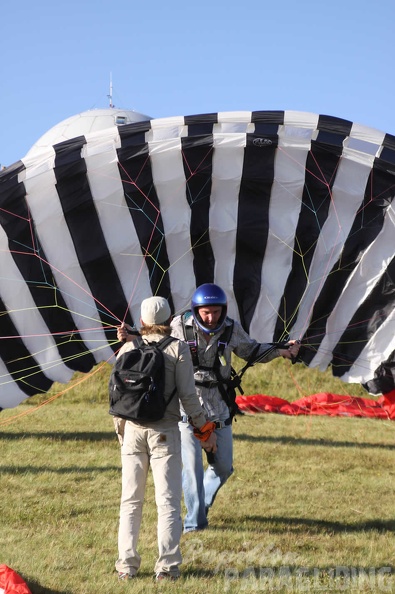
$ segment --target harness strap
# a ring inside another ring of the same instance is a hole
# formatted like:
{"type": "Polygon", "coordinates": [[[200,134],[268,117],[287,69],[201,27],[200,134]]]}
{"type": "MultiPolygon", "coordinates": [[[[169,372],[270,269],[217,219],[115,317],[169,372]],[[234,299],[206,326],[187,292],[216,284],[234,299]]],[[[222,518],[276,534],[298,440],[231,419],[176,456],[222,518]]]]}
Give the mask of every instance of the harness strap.
{"type": "Polygon", "coordinates": [[[203,381],[195,380],[195,385],[208,388],[217,387],[220,392],[222,398],[231,412],[230,420],[234,414],[235,404],[229,396],[228,392],[228,388],[238,387],[239,391],[243,393],[241,388],[239,376],[231,366],[231,378],[227,380],[222,377],[219,367],[227,365],[224,355],[225,349],[229,343],[233,332],[234,322],[231,318],[227,318],[231,323],[226,326],[217,343],[217,350],[214,363],[212,367],[203,366],[199,364],[198,347],[198,336],[193,326],[186,324],[186,321],[191,317],[192,313],[189,310],[181,315],[184,337],[190,349],[193,364],[194,368],[201,370],[213,371],[218,381],[203,381]]]}
{"type": "Polygon", "coordinates": [[[198,386],[208,388],[213,388],[218,386],[218,381],[213,380],[211,381],[203,381],[195,380],[195,385],[198,386]]]}

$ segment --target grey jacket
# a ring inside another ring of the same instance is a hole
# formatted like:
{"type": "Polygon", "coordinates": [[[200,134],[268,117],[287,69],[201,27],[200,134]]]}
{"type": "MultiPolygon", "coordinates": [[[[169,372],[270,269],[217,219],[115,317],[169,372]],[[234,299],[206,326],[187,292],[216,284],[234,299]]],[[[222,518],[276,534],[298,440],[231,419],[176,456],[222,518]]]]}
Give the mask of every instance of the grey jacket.
{"type": "MultiPolygon", "coordinates": [[[[248,335],[237,321],[234,320],[232,336],[223,353],[223,363],[220,370],[222,376],[226,379],[230,378],[232,353],[243,359],[247,360],[258,345],[257,358],[263,356],[260,362],[266,363],[279,356],[278,350],[265,343],[259,343],[248,335]]],[[[229,326],[233,322],[227,318],[223,329],[207,341],[203,333],[196,325],[191,315],[186,323],[195,329],[197,338],[199,363],[209,369],[203,370],[195,368],[195,380],[208,382],[217,380],[214,372],[209,370],[213,365],[217,356],[218,344],[225,329],[225,325],[229,326]]],[[[206,387],[196,386],[196,390],[202,404],[210,420],[226,420],[229,416],[229,410],[221,395],[218,387],[206,387]]],[[[171,324],[172,336],[185,340],[181,316],[176,316],[171,324]]]]}

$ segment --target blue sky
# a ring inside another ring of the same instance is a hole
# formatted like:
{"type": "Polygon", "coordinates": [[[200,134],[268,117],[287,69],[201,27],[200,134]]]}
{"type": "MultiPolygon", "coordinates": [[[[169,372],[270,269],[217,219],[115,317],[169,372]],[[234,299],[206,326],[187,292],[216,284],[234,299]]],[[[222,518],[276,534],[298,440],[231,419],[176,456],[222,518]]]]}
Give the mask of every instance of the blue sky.
{"type": "Polygon", "coordinates": [[[395,135],[393,33],[395,6],[394,0],[329,0],[322,2],[315,0],[245,0],[238,2],[227,0],[200,0],[195,3],[184,0],[144,0],[120,0],[116,3],[87,0],[22,0],[5,3],[1,10],[0,121],[0,164],[9,165],[23,157],[39,137],[62,120],[86,110],[108,106],[110,72],[113,80],[113,101],[116,107],[135,110],[156,117],[236,110],[277,110],[288,109],[325,114],[345,118],[395,135]]]}

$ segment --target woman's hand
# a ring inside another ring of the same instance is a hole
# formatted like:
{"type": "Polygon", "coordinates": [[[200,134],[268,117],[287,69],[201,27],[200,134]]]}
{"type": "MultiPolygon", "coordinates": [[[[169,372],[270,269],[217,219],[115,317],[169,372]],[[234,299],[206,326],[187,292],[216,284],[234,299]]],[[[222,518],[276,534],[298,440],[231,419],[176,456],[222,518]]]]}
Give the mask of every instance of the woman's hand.
{"type": "Polygon", "coordinates": [[[131,331],[132,329],[128,324],[122,323],[121,326],[117,327],[117,337],[120,342],[128,342],[132,340],[132,335],[127,330],[131,331]]]}

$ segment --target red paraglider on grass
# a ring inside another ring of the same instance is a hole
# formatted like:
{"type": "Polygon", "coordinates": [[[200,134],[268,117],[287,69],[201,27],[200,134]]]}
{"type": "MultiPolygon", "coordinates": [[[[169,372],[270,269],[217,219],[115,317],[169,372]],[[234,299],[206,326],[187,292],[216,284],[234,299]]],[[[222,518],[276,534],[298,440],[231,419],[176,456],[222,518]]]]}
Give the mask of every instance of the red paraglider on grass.
{"type": "Polygon", "coordinates": [[[296,401],[291,402],[278,397],[259,394],[246,396],[237,396],[236,401],[241,411],[248,414],[261,413],[276,413],[290,415],[321,415],[332,416],[363,417],[395,420],[395,389],[377,399],[373,399],[327,393],[319,393],[304,397],[296,401]]]}
{"type": "Polygon", "coordinates": [[[6,565],[1,563],[0,568],[0,594],[31,594],[31,592],[27,585],[22,578],[17,572],[6,565]]]}

